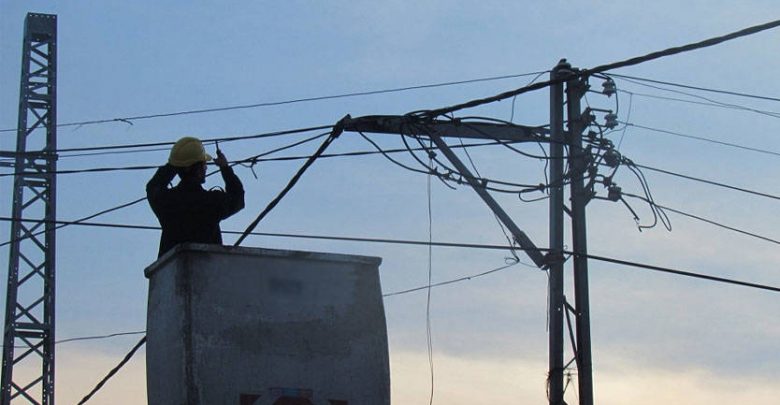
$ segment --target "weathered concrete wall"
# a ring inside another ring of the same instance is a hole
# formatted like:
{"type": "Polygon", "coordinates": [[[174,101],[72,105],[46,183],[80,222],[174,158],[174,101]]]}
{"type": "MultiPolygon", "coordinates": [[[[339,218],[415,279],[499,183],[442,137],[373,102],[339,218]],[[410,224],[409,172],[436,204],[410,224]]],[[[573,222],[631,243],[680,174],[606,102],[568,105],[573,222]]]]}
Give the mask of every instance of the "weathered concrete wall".
{"type": "Polygon", "coordinates": [[[147,331],[147,383],[149,404],[184,405],[239,404],[268,405],[276,404],[353,405],[390,404],[389,369],[386,327],[378,274],[379,258],[292,251],[225,247],[210,245],[191,244],[177,247],[145,270],[150,280],[147,331]]]}

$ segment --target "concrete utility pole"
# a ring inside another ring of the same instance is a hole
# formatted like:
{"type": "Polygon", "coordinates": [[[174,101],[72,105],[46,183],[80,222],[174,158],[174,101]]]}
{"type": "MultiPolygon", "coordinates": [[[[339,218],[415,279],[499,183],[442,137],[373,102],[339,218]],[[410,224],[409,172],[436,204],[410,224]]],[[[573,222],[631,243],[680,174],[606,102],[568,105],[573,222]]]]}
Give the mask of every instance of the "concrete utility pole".
{"type": "Polygon", "coordinates": [[[581,113],[580,100],[588,89],[587,79],[577,77],[568,81],[566,86],[568,114],[569,142],[569,165],[571,173],[571,180],[570,191],[573,247],[576,328],[576,351],[580,405],[593,405],[593,389],[590,333],[587,248],[586,217],[586,205],[592,196],[589,190],[585,188],[584,181],[585,172],[588,168],[591,154],[583,150],[582,133],[589,123],[590,117],[584,117],[581,113]]]}
{"type": "Polygon", "coordinates": [[[55,279],[56,157],[56,130],[57,32],[56,15],[30,14],[26,16],[24,34],[17,140],[17,148],[15,153],[13,202],[6,310],[5,316],[0,405],[15,403],[54,405],[55,279]],[[15,370],[40,370],[40,373],[14,375],[15,370]]]}
{"type": "MultiPolygon", "coordinates": [[[[563,95],[563,84],[550,85],[550,148],[549,177],[550,181],[549,192],[549,244],[550,249],[549,280],[549,358],[548,383],[549,395],[549,404],[554,405],[562,405],[564,386],[563,378],[564,370],[564,287],[564,263],[563,259],[564,235],[564,191],[563,187],[564,155],[564,145],[563,116],[564,112],[563,95]]],[[[552,81],[570,73],[571,66],[562,59],[549,75],[552,81]]]]}
{"type": "Polygon", "coordinates": [[[456,174],[463,177],[513,235],[514,240],[539,267],[550,271],[549,297],[549,355],[548,392],[550,405],[564,405],[564,371],[571,363],[576,362],[578,377],[580,405],[593,405],[593,385],[590,334],[587,258],[586,205],[592,196],[591,185],[585,186],[585,176],[592,177],[592,158],[589,150],[583,149],[582,132],[590,126],[591,114],[582,115],[580,100],[588,89],[587,78],[576,75],[577,71],[563,59],[551,72],[551,81],[564,80],[566,85],[559,83],[550,86],[550,128],[480,122],[468,123],[453,119],[449,121],[408,116],[368,116],[347,120],[344,131],[383,133],[429,137],[455,168],[456,174]],[[475,177],[444,141],[442,137],[475,138],[519,142],[546,142],[550,144],[549,179],[549,253],[544,255],[492,197],[481,179],[475,177]],[[573,254],[575,306],[571,306],[566,300],[564,292],[564,212],[571,216],[573,254]],[[568,322],[574,359],[564,364],[564,319],[569,320],[570,312],[576,316],[576,334],[571,331],[572,325],[568,322]],[[570,182],[570,209],[564,205],[565,190],[564,184],[570,182]],[[568,119],[568,131],[564,131],[564,104],[568,119]],[[568,159],[569,173],[564,173],[564,159],[568,159]],[[564,145],[570,149],[567,157],[564,153],[564,145]]]}

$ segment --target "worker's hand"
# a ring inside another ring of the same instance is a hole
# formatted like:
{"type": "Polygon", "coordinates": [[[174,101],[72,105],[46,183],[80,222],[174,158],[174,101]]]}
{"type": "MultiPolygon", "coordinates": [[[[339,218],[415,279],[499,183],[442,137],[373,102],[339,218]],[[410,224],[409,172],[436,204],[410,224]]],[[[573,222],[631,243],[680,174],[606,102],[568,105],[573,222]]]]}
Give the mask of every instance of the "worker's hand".
{"type": "Polygon", "coordinates": [[[224,154],[219,150],[217,150],[217,156],[214,160],[214,162],[218,167],[223,168],[228,167],[228,162],[224,154]]]}

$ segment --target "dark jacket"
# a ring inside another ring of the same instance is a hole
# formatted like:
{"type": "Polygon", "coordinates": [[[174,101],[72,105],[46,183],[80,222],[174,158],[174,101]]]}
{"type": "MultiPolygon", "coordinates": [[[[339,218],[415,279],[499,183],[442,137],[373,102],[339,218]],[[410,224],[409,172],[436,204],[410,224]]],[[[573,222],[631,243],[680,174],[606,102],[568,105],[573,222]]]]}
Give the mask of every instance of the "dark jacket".
{"type": "Polygon", "coordinates": [[[189,242],[222,244],[219,222],[244,208],[244,189],[239,179],[230,167],[221,168],[221,173],[225,183],[225,190],[206,191],[198,184],[182,181],[175,187],[168,189],[168,185],[176,175],[175,168],[169,164],[159,168],[146,187],[148,201],[162,228],[158,257],[180,243],[189,242]]]}

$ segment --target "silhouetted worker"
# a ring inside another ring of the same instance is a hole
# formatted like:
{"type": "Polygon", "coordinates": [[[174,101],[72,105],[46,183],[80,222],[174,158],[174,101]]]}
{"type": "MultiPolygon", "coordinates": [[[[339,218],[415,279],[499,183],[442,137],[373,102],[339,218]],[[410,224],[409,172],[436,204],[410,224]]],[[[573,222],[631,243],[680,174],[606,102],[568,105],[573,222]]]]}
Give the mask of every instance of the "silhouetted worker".
{"type": "Polygon", "coordinates": [[[244,208],[244,190],[241,182],[229,165],[221,151],[217,150],[217,158],[213,160],[219,168],[225,184],[225,191],[219,190],[206,191],[202,188],[206,175],[206,163],[213,158],[206,153],[201,140],[191,137],[183,137],[177,141],[171,150],[168,163],[160,167],[146,186],[147,196],[150,205],[158,219],[162,228],[162,232],[158,254],[158,258],[178,244],[186,242],[221,244],[222,240],[219,223],[244,208]],[[178,173],[180,181],[175,187],[167,188],[169,184],[178,173]]]}

